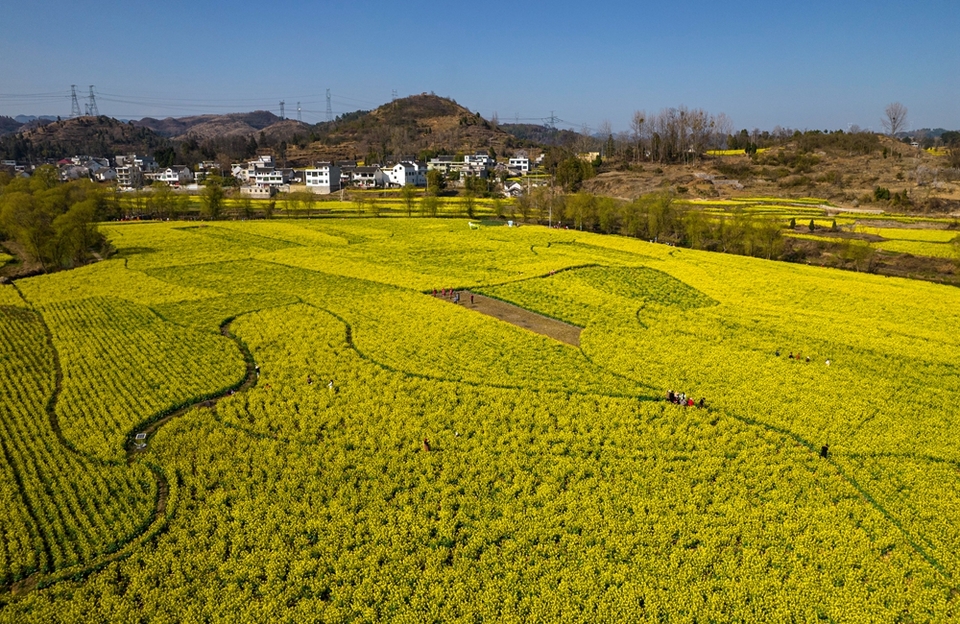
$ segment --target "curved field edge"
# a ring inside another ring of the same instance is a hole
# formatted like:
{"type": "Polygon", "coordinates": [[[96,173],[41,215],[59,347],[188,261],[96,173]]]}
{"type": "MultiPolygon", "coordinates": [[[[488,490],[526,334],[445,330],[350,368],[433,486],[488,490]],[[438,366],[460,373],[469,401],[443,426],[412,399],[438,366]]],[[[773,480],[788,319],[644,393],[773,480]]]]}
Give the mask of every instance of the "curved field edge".
{"type": "MultiPolygon", "coordinates": [[[[882,513],[886,520],[892,522],[896,525],[896,519],[891,517],[889,513],[884,512],[883,508],[877,508],[876,502],[870,500],[870,494],[854,482],[855,487],[859,492],[862,497],[876,509],[882,513]]],[[[805,439],[795,437],[794,441],[807,447],[808,451],[812,453],[817,453],[817,447],[805,439]]],[[[922,550],[917,551],[932,567],[937,569],[942,574],[944,574],[942,567],[938,567],[938,562],[934,559],[932,560],[922,552],[922,550]]],[[[911,537],[901,526],[897,527],[904,536],[911,544],[916,551],[917,548],[911,537]]],[[[789,430],[785,429],[779,432],[782,435],[795,436],[789,430]]],[[[769,429],[769,423],[758,422],[753,424],[769,429]]],[[[348,336],[350,332],[349,325],[344,322],[348,336]]],[[[843,475],[846,482],[850,483],[850,478],[843,475]]],[[[730,417],[737,419],[738,417],[734,414],[729,414],[730,417]]],[[[936,458],[937,461],[948,461],[936,458]]],[[[955,593],[955,587],[950,590],[955,593]]],[[[843,472],[837,467],[841,473],[843,472]]]]}
{"type": "MultiPolygon", "coordinates": [[[[143,462],[153,475],[157,487],[154,511],[141,528],[127,539],[119,540],[117,549],[112,549],[96,557],[92,560],[46,573],[35,572],[8,585],[4,588],[10,597],[17,597],[35,589],[40,589],[65,580],[79,580],[113,562],[124,558],[160,533],[175,512],[178,493],[178,479],[170,479],[161,466],[153,462],[143,462]]],[[[139,424],[129,435],[126,447],[128,465],[134,462],[146,447],[150,437],[160,426],[200,405],[213,406],[217,400],[254,385],[256,381],[255,363],[249,350],[244,343],[230,332],[229,327],[234,318],[228,318],[222,322],[220,329],[222,334],[233,341],[244,356],[246,371],[242,379],[222,390],[165,409],[139,424]],[[143,438],[138,441],[138,433],[143,433],[143,438]]],[[[91,461],[111,466],[118,465],[78,450],[60,434],[57,438],[66,449],[91,461]]],[[[55,357],[58,379],[57,388],[48,401],[48,414],[52,420],[56,417],[55,408],[59,393],[59,358],[55,357]]],[[[47,332],[52,350],[56,355],[56,349],[42,315],[37,313],[47,332]]],[[[0,593],[0,601],[5,599],[0,593]]]]}

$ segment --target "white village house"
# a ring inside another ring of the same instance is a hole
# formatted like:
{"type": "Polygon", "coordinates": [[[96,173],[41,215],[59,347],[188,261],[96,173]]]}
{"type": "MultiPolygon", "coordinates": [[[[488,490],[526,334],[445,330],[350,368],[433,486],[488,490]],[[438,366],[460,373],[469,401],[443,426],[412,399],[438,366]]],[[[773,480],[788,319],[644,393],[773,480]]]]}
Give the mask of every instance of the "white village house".
{"type": "Polygon", "coordinates": [[[294,177],[294,173],[292,169],[258,169],[255,175],[255,185],[263,187],[264,186],[281,187],[289,184],[294,177]]]}
{"type": "Polygon", "coordinates": [[[529,173],[530,169],[530,162],[528,158],[524,157],[509,158],[508,165],[509,169],[515,170],[525,174],[529,173]]]}
{"type": "Polygon", "coordinates": [[[353,171],[351,175],[351,183],[358,188],[364,188],[368,189],[382,187],[386,186],[390,181],[388,176],[381,168],[374,166],[358,166],[353,171]]]}
{"type": "Polygon", "coordinates": [[[338,166],[328,162],[318,162],[314,168],[309,168],[304,170],[304,178],[307,189],[315,193],[322,194],[327,194],[341,189],[341,172],[338,166]]]}
{"type": "Polygon", "coordinates": [[[426,178],[427,170],[426,164],[407,161],[396,164],[386,172],[388,176],[390,185],[402,187],[408,184],[415,186],[426,186],[427,182],[426,178]]]}
{"type": "Polygon", "coordinates": [[[171,186],[177,186],[193,182],[194,178],[193,172],[187,166],[174,165],[163,170],[158,173],[155,179],[159,181],[164,182],[171,186]]]}

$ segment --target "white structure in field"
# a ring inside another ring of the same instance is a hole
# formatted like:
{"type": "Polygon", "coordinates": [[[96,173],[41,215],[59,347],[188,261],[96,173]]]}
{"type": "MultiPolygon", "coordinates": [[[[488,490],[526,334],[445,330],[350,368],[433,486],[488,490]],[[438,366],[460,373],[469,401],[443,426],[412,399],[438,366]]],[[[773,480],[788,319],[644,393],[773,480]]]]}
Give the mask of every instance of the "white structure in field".
{"type": "Polygon", "coordinates": [[[241,196],[245,196],[253,198],[267,199],[271,198],[276,190],[275,187],[265,186],[266,187],[250,186],[241,186],[240,189],[241,196]]]}
{"type": "Polygon", "coordinates": [[[304,178],[307,189],[313,192],[321,194],[328,194],[341,188],[341,172],[338,166],[328,162],[315,163],[317,165],[313,168],[304,169],[304,178]]]}
{"type": "Polygon", "coordinates": [[[426,186],[427,182],[426,180],[427,168],[423,163],[416,163],[408,161],[404,161],[396,164],[386,172],[389,179],[389,184],[402,187],[408,184],[415,186],[426,186]]]}

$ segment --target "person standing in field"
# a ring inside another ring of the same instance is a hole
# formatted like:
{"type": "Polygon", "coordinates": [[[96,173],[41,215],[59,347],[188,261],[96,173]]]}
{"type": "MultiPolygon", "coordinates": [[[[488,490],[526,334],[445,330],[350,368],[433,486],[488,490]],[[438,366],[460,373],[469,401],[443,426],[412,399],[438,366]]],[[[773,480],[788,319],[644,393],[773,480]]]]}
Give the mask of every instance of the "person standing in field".
{"type": "Polygon", "coordinates": [[[470,296],[470,301],[471,305],[474,305],[474,296],[472,293],[470,296]]]}

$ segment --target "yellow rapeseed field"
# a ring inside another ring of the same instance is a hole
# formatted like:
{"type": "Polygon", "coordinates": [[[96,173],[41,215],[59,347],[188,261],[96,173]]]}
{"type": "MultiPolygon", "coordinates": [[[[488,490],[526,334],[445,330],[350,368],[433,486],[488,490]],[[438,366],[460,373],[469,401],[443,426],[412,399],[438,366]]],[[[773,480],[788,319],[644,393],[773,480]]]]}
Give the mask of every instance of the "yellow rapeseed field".
{"type": "MultiPolygon", "coordinates": [[[[935,284],[696,251],[624,238],[531,226],[470,228],[466,220],[392,218],[117,224],[102,228],[118,252],[105,262],[0,287],[0,622],[101,621],[319,622],[952,621],[960,617],[960,431],[960,334],[960,290],[935,284]],[[478,312],[470,291],[582,328],[578,348],[478,312]],[[668,391],[693,400],[693,407],[667,401],[668,391]],[[463,292],[459,303],[444,295],[452,288],[463,292]]],[[[941,239],[900,238],[901,243],[946,244],[941,239]]]]}

